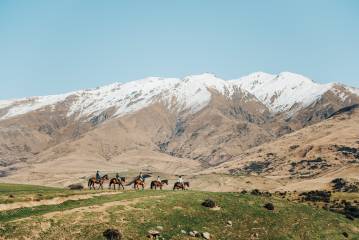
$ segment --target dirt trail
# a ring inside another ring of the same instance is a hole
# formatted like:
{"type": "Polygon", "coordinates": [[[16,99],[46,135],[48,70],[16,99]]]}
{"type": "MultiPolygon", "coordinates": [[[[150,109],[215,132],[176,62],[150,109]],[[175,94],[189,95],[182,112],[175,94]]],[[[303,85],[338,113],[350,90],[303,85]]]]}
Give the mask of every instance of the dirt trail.
{"type": "Polygon", "coordinates": [[[38,201],[17,202],[13,203],[5,204],[0,204],[0,211],[4,211],[11,210],[19,208],[32,207],[43,205],[57,205],[69,200],[80,200],[92,198],[98,196],[109,195],[118,194],[122,192],[105,192],[103,193],[86,194],[78,195],[74,195],[66,197],[57,197],[50,199],[46,199],[38,201]]]}

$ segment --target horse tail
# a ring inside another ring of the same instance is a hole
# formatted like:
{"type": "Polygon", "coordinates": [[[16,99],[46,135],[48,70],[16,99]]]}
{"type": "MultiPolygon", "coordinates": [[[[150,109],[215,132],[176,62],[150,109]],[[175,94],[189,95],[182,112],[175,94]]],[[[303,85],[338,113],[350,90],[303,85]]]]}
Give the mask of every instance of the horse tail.
{"type": "Polygon", "coordinates": [[[91,179],[89,179],[88,182],[88,187],[90,187],[91,183],[91,179]]]}
{"type": "Polygon", "coordinates": [[[150,187],[152,190],[154,186],[154,182],[152,180],[150,187]]]}

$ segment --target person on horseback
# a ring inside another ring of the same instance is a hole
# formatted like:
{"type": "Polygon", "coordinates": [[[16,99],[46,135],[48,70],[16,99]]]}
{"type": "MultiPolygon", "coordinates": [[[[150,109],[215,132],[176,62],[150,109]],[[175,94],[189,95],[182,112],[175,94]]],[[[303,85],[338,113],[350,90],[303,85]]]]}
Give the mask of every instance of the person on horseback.
{"type": "Polygon", "coordinates": [[[96,179],[98,182],[101,178],[99,170],[97,170],[96,175],[96,179]]]}
{"type": "Polygon", "coordinates": [[[181,177],[183,176],[179,176],[178,181],[177,182],[181,184],[185,183],[184,182],[183,178],[181,177]]]}
{"type": "Polygon", "coordinates": [[[119,181],[121,181],[119,173],[116,173],[116,179],[119,181]]]}
{"type": "Polygon", "coordinates": [[[143,176],[142,172],[140,172],[138,178],[139,179],[144,182],[145,180],[143,176]]]}
{"type": "Polygon", "coordinates": [[[157,178],[157,182],[160,183],[161,183],[161,179],[159,175],[157,178]]]}

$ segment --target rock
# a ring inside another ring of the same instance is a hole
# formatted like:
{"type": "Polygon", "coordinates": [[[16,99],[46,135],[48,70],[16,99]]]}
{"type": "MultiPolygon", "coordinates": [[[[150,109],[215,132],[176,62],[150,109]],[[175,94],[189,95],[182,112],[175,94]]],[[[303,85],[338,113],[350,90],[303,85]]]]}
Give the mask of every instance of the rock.
{"type": "Polygon", "coordinates": [[[161,231],[163,230],[163,227],[161,226],[157,226],[156,228],[161,231]]]}
{"type": "Polygon", "coordinates": [[[72,184],[67,187],[71,190],[80,190],[84,189],[84,186],[80,183],[75,183],[77,184],[72,184]]]}
{"type": "Polygon", "coordinates": [[[119,230],[115,229],[108,229],[103,232],[103,236],[108,240],[120,240],[122,239],[122,235],[119,230]]]}
{"type": "Polygon", "coordinates": [[[274,205],[271,203],[266,203],[264,206],[264,208],[268,209],[266,210],[272,210],[270,211],[274,210],[274,205]]]}
{"type": "Polygon", "coordinates": [[[10,193],[9,198],[15,198],[15,196],[11,194],[10,193]]]}
{"type": "Polygon", "coordinates": [[[251,238],[249,239],[256,239],[260,236],[259,235],[258,233],[253,233],[252,235],[251,233],[251,238]]]}
{"type": "Polygon", "coordinates": [[[227,226],[232,226],[233,225],[232,221],[228,220],[230,221],[227,221],[227,226]]]}
{"type": "Polygon", "coordinates": [[[190,236],[195,237],[199,237],[202,235],[197,231],[190,231],[189,234],[190,236]]]}
{"type": "Polygon", "coordinates": [[[345,238],[348,238],[349,236],[347,232],[344,232],[342,233],[345,238]]]}
{"type": "Polygon", "coordinates": [[[203,238],[209,240],[210,238],[210,233],[206,232],[203,232],[202,235],[203,238]]]}
{"type": "Polygon", "coordinates": [[[184,230],[181,230],[182,235],[183,234],[187,234],[188,233],[184,230]]]}
{"type": "Polygon", "coordinates": [[[156,239],[160,236],[160,232],[156,230],[149,230],[148,233],[147,237],[151,239],[156,239]]]}
{"type": "Polygon", "coordinates": [[[206,199],[202,204],[202,206],[209,207],[207,208],[212,208],[216,207],[216,203],[211,199],[206,199]]]}

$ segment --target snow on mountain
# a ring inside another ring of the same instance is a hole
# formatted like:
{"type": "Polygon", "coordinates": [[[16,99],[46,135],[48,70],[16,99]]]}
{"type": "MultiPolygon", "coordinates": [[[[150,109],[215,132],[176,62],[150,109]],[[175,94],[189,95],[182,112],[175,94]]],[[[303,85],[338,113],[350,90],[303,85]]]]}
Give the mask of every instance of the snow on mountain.
{"type": "Polygon", "coordinates": [[[5,119],[59,103],[64,102],[70,95],[73,99],[67,116],[77,114],[78,117],[89,116],[93,114],[98,114],[111,107],[116,107],[115,116],[121,116],[136,111],[145,107],[156,101],[161,101],[168,105],[169,108],[176,108],[179,110],[187,110],[191,112],[195,112],[207,105],[211,98],[211,94],[207,88],[213,88],[224,94],[226,87],[226,81],[207,73],[205,74],[188,76],[183,79],[151,77],[123,84],[117,83],[90,90],[84,90],[60,95],[56,95],[41,97],[35,97],[10,101],[4,101],[0,102],[0,109],[9,107],[7,113],[0,117],[0,119],[5,119]]]}
{"type": "Polygon", "coordinates": [[[23,114],[48,106],[55,104],[66,99],[66,97],[70,95],[72,93],[68,93],[68,94],[57,95],[53,95],[37,97],[33,97],[13,100],[10,100],[0,101],[0,110],[5,108],[9,108],[8,109],[5,115],[1,116],[0,120],[1,119],[6,119],[15,116],[23,114]]]}
{"type": "Polygon", "coordinates": [[[0,100],[0,109],[5,108],[11,105],[13,102],[12,100],[0,100]]]}
{"type": "Polygon", "coordinates": [[[302,107],[307,106],[320,97],[326,92],[333,87],[333,83],[327,84],[319,84],[301,75],[288,72],[283,72],[278,75],[274,75],[258,72],[259,73],[254,73],[236,80],[231,80],[230,82],[248,91],[254,95],[270,109],[275,112],[280,112],[289,110],[296,104],[302,107]]]}
{"type": "MultiPolygon", "coordinates": [[[[9,118],[32,111],[41,109],[48,106],[52,107],[66,101],[69,106],[68,116],[72,116],[89,118],[93,115],[99,114],[108,108],[115,107],[115,112],[114,116],[120,116],[137,111],[157,101],[161,101],[170,109],[174,109],[178,111],[187,111],[193,113],[199,111],[208,104],[211,99],[211,93],[208,89],[214,89],[227,97],[231,97],[235,90],[239,88],[246,98],[250,93],[274,112],[278,112],[287,111],[295,105],[299,108],[304,107],[321,97],[324,93],[333,88],[334,84],[318,84],[303,76],[294,73],[284,72],[277,75],[273,75],[261,72],[257,72],[236,80],[226,81],[213,75],[208,73],[188,76],[182,79],[174,78],[167,78],[151,77],[140,80],[129,82],[123,84],[117,83],[89,90],[82,90],[65,94],[28,98],[13,100],[4,100],[0,101],[0,120],[9,118]]],[[[348,90],[359,95],[358,89],[351,88],[347,87],[348,90]]],[[[334,92],[343,99],[347,96],[341,92],[334,92]]]]}
{"type": "Polygon", "coordinates": [[[359,96],[359,88],[347,87],[345,88],[350,91],[350,92],[359,96]]]}

